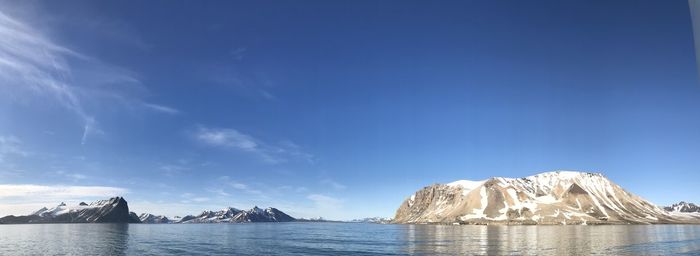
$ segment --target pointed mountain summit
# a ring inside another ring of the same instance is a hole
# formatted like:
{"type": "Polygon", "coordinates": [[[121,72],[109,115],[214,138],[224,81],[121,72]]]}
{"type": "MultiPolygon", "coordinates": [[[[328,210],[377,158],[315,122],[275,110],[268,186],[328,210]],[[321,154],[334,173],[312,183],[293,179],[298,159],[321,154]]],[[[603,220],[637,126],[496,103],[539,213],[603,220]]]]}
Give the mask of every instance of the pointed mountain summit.
{"type": "Polygon", "coordinates": [[[165,216],[161,215],[155,215],[147,213],[144,213],[139,216],[138,217],[141,222],[141,223],[150,224],[162,224],[171,223],[172,221],[165,216]]]}
{"type": "Polygon", "coordinates": [[[681,201],[681,202],[674,204],[670,206],[664,207],[664,209],[670,212],[687,213],[700,213],[700,206],[697,205],[692,203],[688,203],[684,201],[681,201]]]}

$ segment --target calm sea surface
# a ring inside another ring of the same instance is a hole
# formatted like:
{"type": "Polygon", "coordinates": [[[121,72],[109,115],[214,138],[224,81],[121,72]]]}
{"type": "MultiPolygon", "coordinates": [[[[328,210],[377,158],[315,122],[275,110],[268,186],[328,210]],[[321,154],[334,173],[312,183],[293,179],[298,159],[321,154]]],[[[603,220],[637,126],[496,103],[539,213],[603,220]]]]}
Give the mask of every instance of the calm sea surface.
{"type": "Polygon", "coordinates": [[[56,224],[0,225],[0,255],[232,255],[453,255],[457,254],[468,255],[700,255],[700,225],[641,225],[619,226],[450,226],[428,225],[393,225],[338,223],[257,223],[249,224],[56,224]]]}

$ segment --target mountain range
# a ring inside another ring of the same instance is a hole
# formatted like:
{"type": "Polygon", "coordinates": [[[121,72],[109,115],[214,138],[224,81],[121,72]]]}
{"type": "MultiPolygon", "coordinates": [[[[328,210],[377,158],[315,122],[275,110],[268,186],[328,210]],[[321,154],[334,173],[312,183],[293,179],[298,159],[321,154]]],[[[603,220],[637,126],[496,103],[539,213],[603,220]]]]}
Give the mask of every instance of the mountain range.
{"type": "Polygon", "coordinates": [[[460,224],[656,224],[679,223],[700,223],[700,214],[690,214],[661,208],[640,197],[629,192],[599,173],[594,173],[567,171],[554,171],[521,178],[511,178],[495,177],[480,181],[461,180],[446,184],[436,184],[424,187],[405,199],[396,212],[393,223],[437,223],[460,224]]]}
{"type": "Polygon", "coordinates": [[[89,204],[82,202],[77,205],[72,206],[62,203],[52,208],[48,208],[44,207],[28,215],[20,216],[11,215],[0,218],[0,224],[56,223],[144,223],[148,224],[171,223],[235,223],[258,222],[283,222],[296,221],[294,218],[275,208],[260,209],[257,206],[249,210],[241,210],[231,207],[218,211],[205,211],[198,215],[189,215],[182,218],[176,218],[170,219],[161,215],[155,215],[148,213],[144,213],[140,215],[129,211],[128,205],[125,199],[121,197],[115,197],[107,200],[101,200],[93,202],[89,204]]]}
{"type": "Polygon", "coordinates": [[[9,224],[36,223],[120,223],[139,223],[140,221],[134,213],[129,212],[128,206],[126,200],[121,197],[116,197],[106,200],[101,200],[93,202],[89,204],[83,202],[74,206],[68,206],[64,202],[50,209],[45,207],[38,210],[29,215],[23,216],[15,216],[11,215],[0,218],[0,223],[9,224]]]}
{"type": "MultiPolygon", "coordinates": [[[[358,219],[350,222],[418,224],[426,223],[445,224],[624,224],[664,224],[685,223],[700,224],[700,206],[682,201],[667,207],[659,207],[642,198],[627,191],[599,173],[564,171],[554,171],[521,178],[511,178],[495,177],[480,181],[460,180],[445,184],[434,184],[423,188],[406,198],[397,210],[394,218],[372,218],[358,219]]],[[[230,207],[215,211],[204,211],[196,215],[169,218],[165,216],[146,213],[140,215],[130,212],[126,200],[120,196],[109,199],[69,206],[64,202],[52,208],[44,207],[28,215],[20,216],[11,215],[0,218],[0,224],[51,223],[144,223],[148,224],[173,223],[236,223],[259,222],[323,222],[323,219],[296,219],[275,208],[260,209],[256,206],[246,211],[230,207]]]]}
{"type": "MultiPolygon", "coordinates": [[[[159,222],[162,223],[235,223],[258,222],[288,222],[295,221],[296,219],[275,208],[270,207],[265,209],[261,209],[256,206],[248,210],[241,210],[231,207],[226,208],[218,211],[204,211],[198,215],[188,215],[179,219],[175,218],[166,222],[159,222]]],[[[150,220],[141,218],[141,221],[145,223],[158,223],[156,222],[151,222],[150,220]]],[[[164,218],[166,217],[160,216],[161,221],[164,218]]]]}
{"type": "Polygon", "coordinates": [[[364,223],[384,224],[386,224],[393,222],[391,218],[379,217],[367,217],[369,218],[354,219],[349,222],[364,223]]]}

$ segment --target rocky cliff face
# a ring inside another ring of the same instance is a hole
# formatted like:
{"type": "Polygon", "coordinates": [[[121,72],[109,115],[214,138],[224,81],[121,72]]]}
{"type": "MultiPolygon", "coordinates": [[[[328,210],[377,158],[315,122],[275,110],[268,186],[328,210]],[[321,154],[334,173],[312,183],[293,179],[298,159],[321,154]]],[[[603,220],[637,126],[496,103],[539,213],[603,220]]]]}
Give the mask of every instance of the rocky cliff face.
{"type": "Polygon", "coordinates": [[[568,171],[558,171],[539,174],[523,178],[504,178],[498,177],[480,181],[458,181],[447,184],[435,184],[421,189],[405,200],[396,212],[394,223],[450,223],[473,224],[611,224],[638,223],[700,223],[700,217],[672,214],[627,191],[600,174],[568,171]]]}
{"type": "Polygon", "coordinates": [[[0,219],[0,223],[95,223],[138,223],[141,221],[129,212],[128,203],[121,197],[115,197],[107,200],[96,201],[89,204],[83,203],[73,206],[68,206],[64,202],[53,208],[49,209],[45,207],[27,216],[7,216],[0,219]]]}

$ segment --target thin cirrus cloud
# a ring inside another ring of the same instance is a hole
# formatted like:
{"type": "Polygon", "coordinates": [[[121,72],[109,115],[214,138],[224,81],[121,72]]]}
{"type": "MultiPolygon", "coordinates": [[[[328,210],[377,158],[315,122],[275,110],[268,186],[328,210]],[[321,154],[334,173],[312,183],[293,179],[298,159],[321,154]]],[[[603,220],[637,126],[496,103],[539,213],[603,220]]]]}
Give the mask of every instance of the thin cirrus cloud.
{"type": "Polygon", "coordinates": [[[326,210],[331,209],[336,210],[341,208],[342,206],[342,200],[329,196],[321,194],[311,194],[306,197],[314,203],[314,207],[320,210],[326,210]]]}
{"type": "Polygon", "coordinates": [[[12,156],[26,156],[29,154],[21,148],[21,141],[17,137],[13,136],[0,136],[0,163],[4,162],[7,157],[12,156]]]}
{"type": "Polygon", "coordinates": [[[74,112],[84,120],[83,142],[88,133],[94,128],[94,119],[84,111],[83,107],[76,93],[67,82],[71,71],[65,58],[70,57],[84,59],[82,55],[56,44],[31,27],[5,14],[0,11],[0,80],[5,86],[22,87],[36,93],[52,96],[64,106],[74,112]]]}
{"type": "Polygon", "coordinates": [[[240,191],[244,192],[248,194],[266,197],[262,191],[254,188],[248,185],[234,180],[228,176],[222,176],[217,179],[222,183],[222,184],[240,191]]]}
{"type": "Polygon", "coordinates": [[[61,199],[59,200],[72,199],[77,199],[95,197],[108,197],[126,194],[128,190],[123,188],[103,186],[74,186],[52,185],[18,184],[0,184],[0,199],[30,199],[35,201],[61,199]]]}
{"type": "Polygon", "coordinates": [[[189,193],[184,193],[180,196],[185,199],[180,201],[180,202],[185,204],[194,203],[192,202],[197,203],[206,202],[210,200],[210,198],[206,197],[196,196],[195,194],[189,193]]]}
{"type": "Polygon", "coordinates": [[[276,164],[288,161],[292,159],[302,160],[313,164],[313,155],[305,152],[297,145],[289,141],[285,141],[275,144],[264,142],[249,135],[241,132],[235,129],[225,128],[209,128],[201,126],[194,132],[194,138],[198,141],[207,145],[224,148],[234,149],[240,151],[249,153],[257,156],[267,163],[276,164]]]}
{"type": "Polygon", "coordinates": [[[144,103],[143,105],[148,108],[154,111],[163,113],[168,114],[178,114],[181,112],[180,111],[171,107],[161,105],[150,103],[144,103]]]}
{"type": "Polygon", "coordinates": [[[11,100],[23,101],[39,97],[47,97],[56,101],[81,119],[83,128],[81,143],[85,144],[89,136],[103,132],[98,126],[93,108],[105,101],[122,103],[127,106],[140,106],[145,109],[161,113],[172,114],[180,113],[176,109],[169,107],[145,102],[138,94],[142,94],[146,89],[141,83],[136,74],[123,68],[106,63],[64,46],[49,37],[29,24],[0,11],[0,92],[11,100]]]}
{"type": "Polygon", "coordinates": [[[22,145],[22,141],[18,138],[14,136],[10,135],[0,135],[0,178],[21,176],[25,171],[17,167],[14,160],[17,158],[22,158],[26,157],[31,154],[25,150],[22,145]]]}
{"type": "Polygon", "coordinates": [[[336,190],[343,190],[347,188],[348,187],[331,179],[323,179],[322,181],[321,179],[321,184],[327,185],[331,187],[336,190]]]}

